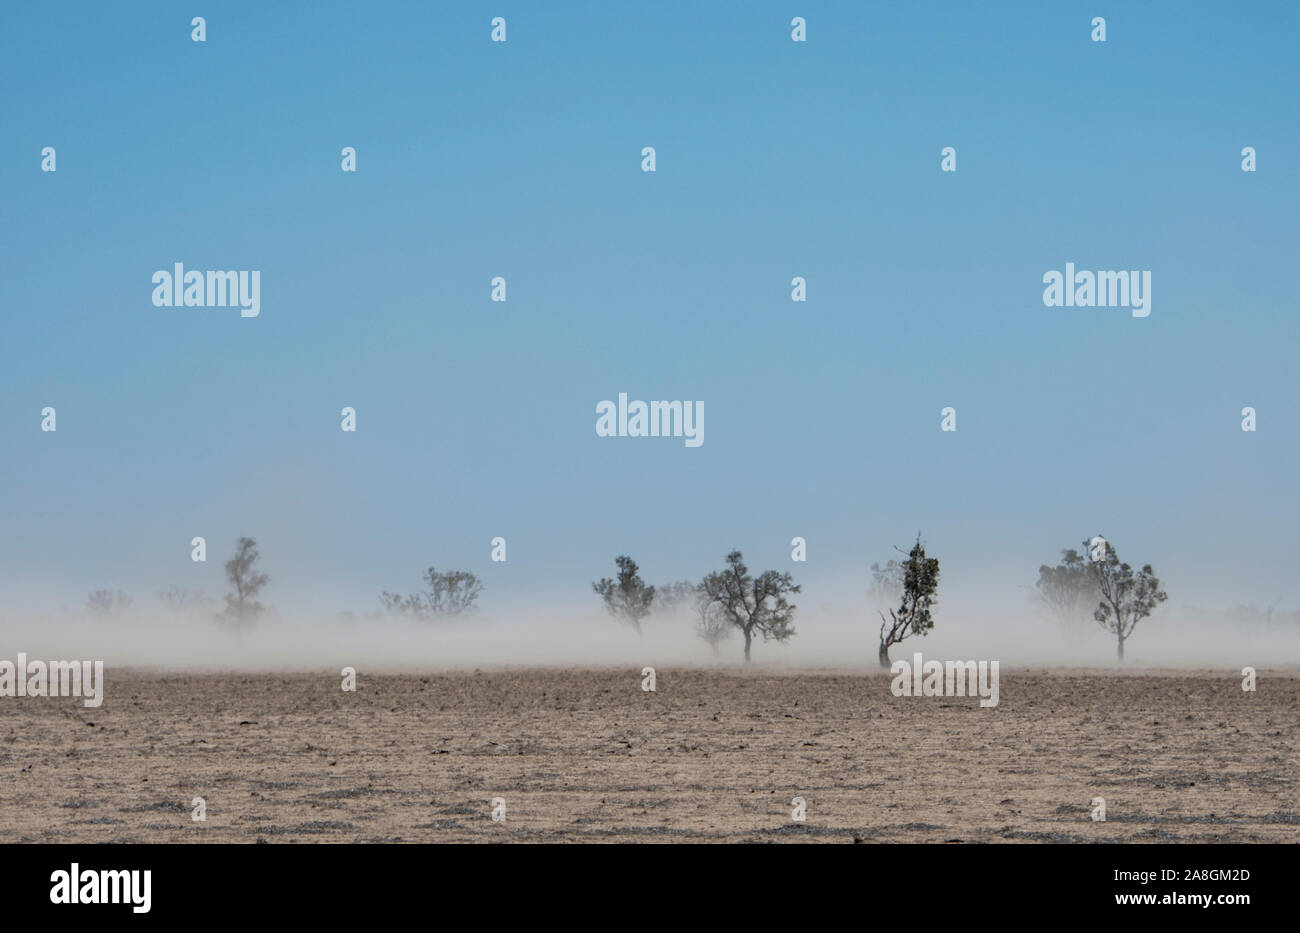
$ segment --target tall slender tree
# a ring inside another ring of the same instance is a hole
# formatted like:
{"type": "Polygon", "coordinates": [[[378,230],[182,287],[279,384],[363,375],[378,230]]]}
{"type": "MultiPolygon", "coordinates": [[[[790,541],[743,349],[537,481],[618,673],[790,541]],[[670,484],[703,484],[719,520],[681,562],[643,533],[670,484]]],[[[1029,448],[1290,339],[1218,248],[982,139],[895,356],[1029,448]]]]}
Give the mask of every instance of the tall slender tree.
{"type": "Polygon", "coordinates": [[[222,615],[237,627],[243,627],[251,622],[264,611],[261,603],[256,601],[256,597],[269,581],[269,577],[255,569],[260,556],[255,539],[248,537],[240,537],[237,542],[235,555],[225,563],[226,578],[234,588],[234,593],[226,595],[226,609],[222,615]]]}
{"type": "Polygon", "coordinates": [[[905,562],[901,562],[902,580],[899,609],[890,608],[888,617],[880,611],[882,621],[878,659],[881,667],[888,669],[891,665],[889,654],[890,647],[913,635],[926,635],[933,627],[933,608],[935,604],[939,577],[939,560],[928,557],[919,535],[905,562]]]}

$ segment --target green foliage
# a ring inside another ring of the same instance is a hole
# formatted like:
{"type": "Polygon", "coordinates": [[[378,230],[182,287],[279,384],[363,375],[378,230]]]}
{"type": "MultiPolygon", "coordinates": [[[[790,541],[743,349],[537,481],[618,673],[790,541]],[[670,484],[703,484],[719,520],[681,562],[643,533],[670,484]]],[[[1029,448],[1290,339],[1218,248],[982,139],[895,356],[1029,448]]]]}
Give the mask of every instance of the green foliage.
{"type": "Polygon", "coordinates": [[[1114,547],[1107,541],[1105,558],[1090,565],[1090,569],[1102,597],[1092,617],[1107,631],[1116,635],[1118,659],[1124,658],[1124,644],[1140,621],[1168,598],[1149,563],[1136,573],[1130,564],[1120,562],[1114,547]]]}
{"type": "Polygon", "coordinates": [[[1072,549],[1062,550],[1062,561],[1056,566],[1040,565],[1039,578],[1035,585],[1035,590],[1039,599],[1061,622],[1070,625],[1090,618],[1099,597],[1097,582],[1084,555],[1072,549]]]}
{"type": "Polygon", "coordinates": [[[797,607],[789,602],[787,596],[801,592],[801,587],[793,582],[791,574],[768,570],[756,578],[751,576],[739,550],[727,554],[727,569],[709,574],[700,583],[702,620],[707,625],[709,612],[716,613],[714,621],[739,629],[745,637],[744,657],[749,662],[753,637],[758,634],[766,641],[784,642],[794,635],[793,616],[797,607]]]}
{"type": "Polygon", "coordinates": [[[380,593],[379,599],[385,610],[391,614],[426,619],[474,614],[476,610],[475,601],[482,591],[482,584],[474,573],[463,571],[438,572],[431,566],[423,573],[427,588],[426,593],[404,596],[389,592],[380,593]]]}
{"type": "Polygon", "coordinates": [[[650,613],[656,590],[654,586],[647,586],[640,577],[638,565],[629,556],[620,556],[615,559],[618,570],[617,579],[604,578],[592,584],[593,591],[600,595],[606,609],[614,618],[629,623],[639,634],[641,630],[641,621],[650,613]]]}
{"type": "Polygon", "coordinates": [[[901,563],[902,575],[902,587],[898,610],[890,609],[888,618],[881,612],[879,660],[883,667],[889,667],[888,649],[911,635],[926,635],[934,626],[933,614],[939,578],[939,560],[928,557],[919,535],[906,561],[901,563]]]}

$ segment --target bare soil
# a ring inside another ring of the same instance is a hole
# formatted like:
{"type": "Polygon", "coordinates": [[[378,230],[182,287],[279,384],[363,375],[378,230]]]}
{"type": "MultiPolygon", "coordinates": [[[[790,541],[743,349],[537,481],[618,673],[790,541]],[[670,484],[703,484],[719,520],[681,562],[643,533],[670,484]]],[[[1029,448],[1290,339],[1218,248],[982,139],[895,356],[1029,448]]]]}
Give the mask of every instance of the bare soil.
{"type": "Polygon", "coordinates": [[[856,842],[1295,842],[1300,840],[1300,676],[1296,671],[1261,671],[1258,691],[1245,694],[1236,672],[1002,671],[1000,706],[980,709],[977,699],[893,697],[888,674],[659,669],[656,693],[642,692],[640,671],[567,668],[380,676],[360,672],[356,693],[342,692],[337,674],[165,674],[109,671],[104,706],[88,710],[78,698],[0,698],[0,842],[856,842]],[[806,799],[806,821],[790,818],[795,796],[806,799]],[[1106,821],[1093,821],[1090,801],[1105,798],[1106,821]],[[205,798],[207,820],[190,818],[194,797],[205,798]],[[492,799],[505,798],[505,821],[492,821],[492,799]]]}

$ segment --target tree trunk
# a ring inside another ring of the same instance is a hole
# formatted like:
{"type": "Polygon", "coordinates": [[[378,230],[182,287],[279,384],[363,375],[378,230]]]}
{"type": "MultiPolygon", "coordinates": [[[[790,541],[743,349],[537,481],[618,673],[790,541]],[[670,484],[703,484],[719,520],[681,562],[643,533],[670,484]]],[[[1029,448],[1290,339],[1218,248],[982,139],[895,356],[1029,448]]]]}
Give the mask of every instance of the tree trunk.
{"type": "Polygon", "coordinates": [[[1124,660],[1124,638],[1119,635],[1117,645],[1117,657],[1118,661],[1123,662],[1124,660]]]}
{"type": "Polygon", "coordinates": [[[750,655],[752,638],[749,630],[744,632],[745,637],[744,654],[745,662],[748,663],[752,660],[750,655]]]}
{"type": "Polygon", "coordinates": [[[881,667],[885,669],[891,668],[891,663],[888,651],[888,646],[882,641],[879,648],[879,662],[881,667]]]}
{"type": "Polygon", "coordinates": [[[719,643],[716,640],[710,642],[712,653],[713,658],[716,659],[720,657],[719,643]]]}

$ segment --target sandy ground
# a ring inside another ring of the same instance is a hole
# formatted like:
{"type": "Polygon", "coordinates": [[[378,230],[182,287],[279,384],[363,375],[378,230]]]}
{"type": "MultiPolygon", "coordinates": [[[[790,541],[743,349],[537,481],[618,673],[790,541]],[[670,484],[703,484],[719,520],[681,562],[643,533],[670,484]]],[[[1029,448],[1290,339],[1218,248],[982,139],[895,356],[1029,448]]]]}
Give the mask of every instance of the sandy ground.
{"type": "Polygon", "coordinates": [[[1258,692],[1245,694],[1234,671],[1163,672],[1002,671],[1000,706],[982,710],[972,698],[894,698],[887,674],[660,669],[654,694],[641,691],[639,671],[571,668],[475,671],[412,676],[360,675],[356,693],[344,693],[335,674],[211,675],[109,672],[104,706],[87,710],[77,698],[0,698],[0,842],[297,842],[628,841],[885,842],[1300,841],[1300,673],[1261,671],[1258,692]],[[806,798],[807,821],[791,820],[793,797],[806,798]],[[1090,800],[1106,800],[1106,822],[1090,819],[1090,800]],[[190,819],[195,796],[206,799],[206,822],[190,819]],[[495,797],[506,801],[505,822],[490,819],[495,797]]]}

